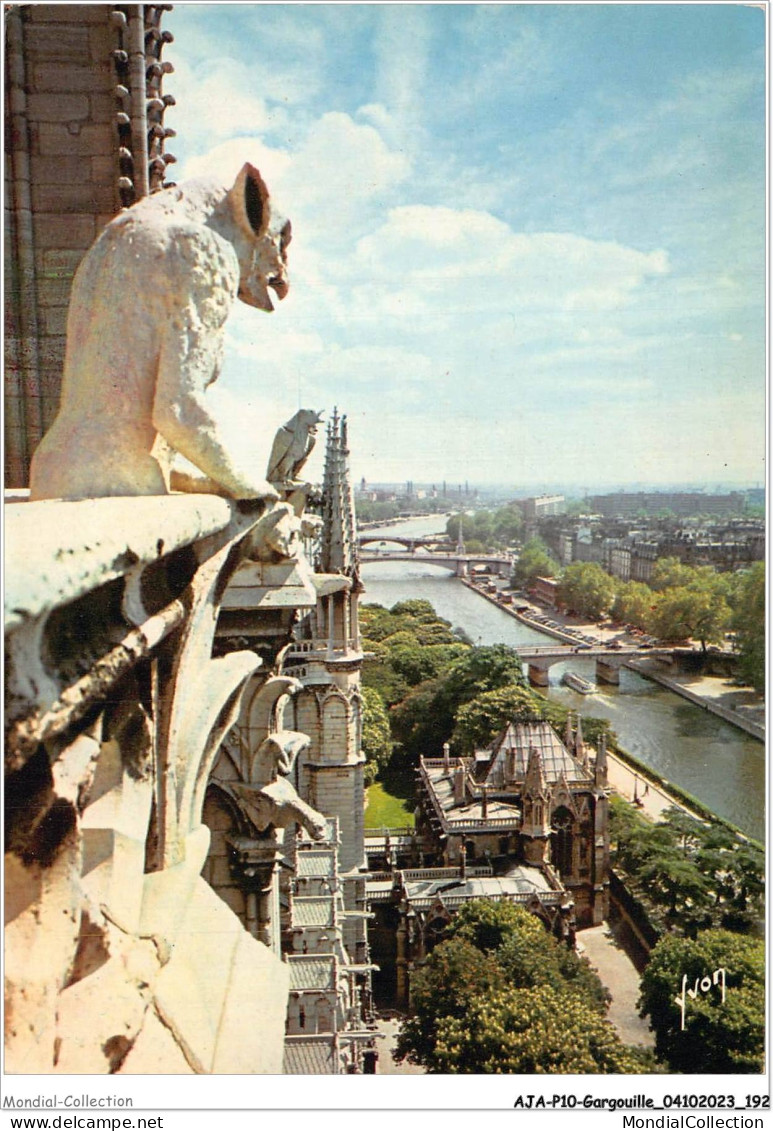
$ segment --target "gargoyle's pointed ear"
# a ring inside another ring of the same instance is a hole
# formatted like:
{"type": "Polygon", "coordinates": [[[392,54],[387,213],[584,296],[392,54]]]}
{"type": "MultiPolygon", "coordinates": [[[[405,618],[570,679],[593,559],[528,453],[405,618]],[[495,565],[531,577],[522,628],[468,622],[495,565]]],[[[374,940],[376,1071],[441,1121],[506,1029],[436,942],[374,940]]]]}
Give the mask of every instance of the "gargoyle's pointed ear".
{"type": "Polygon", "coordinates": [[[269,219],[269,194],[266,185],[257,169],[249,163],[245,163],[228,195],[235,219],[245,233],[253,237],[258,237],[264,234],[267,228],[269,219]]]}

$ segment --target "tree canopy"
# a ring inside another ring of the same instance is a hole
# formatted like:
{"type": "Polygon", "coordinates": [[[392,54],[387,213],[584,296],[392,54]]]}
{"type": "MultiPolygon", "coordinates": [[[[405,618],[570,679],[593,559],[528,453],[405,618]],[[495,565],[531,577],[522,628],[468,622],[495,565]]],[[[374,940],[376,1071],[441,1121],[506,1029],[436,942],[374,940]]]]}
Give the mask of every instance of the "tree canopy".
{"type": "Polygon", "coordinates": [[[393,746],[388,713],[382,697],[376,689],[365,686],[362,690],[363,705],[362,718],[362,751],[366,760],[366,785],[370,783],[389,762],[393,746]]]}
{"type": "Polygon", "coordinates": [[[579,1074],[634,1073],[644,1071],[642,1061],[633,1050],[624,1045],[609,1022],[587,1008],[580,998],[572,992],[544,985],[522,990],[502,985],[488,995],[476,997],[461,1016],[445,1016],[438,1019],[435,1046],[431,1057],[425,1062],[430,1072],[494,1074],[579,1074]]]}
{"type": "Polygon", "coordinates": [[[764,854],[756,845],[717,822],[704,822],[676,807],[666,811],[658,822],[650,821],[622,800],[613,798],[610,807],[610,837],[615,850],[614,859],[617,870],[625,876],[627,885],[647,906],[652,920],[662,929],[693,936],[707,928],[729,928],[738,932],[752,933],[759,930],[764,914],[764,854]]]}
{"type": "Polygon", "coordinates": [[[598,563],[584,562],[574,562],[567,566],[562,573],[558,588],[558,600],[580,615],[593,619],[597,619],[608,610],[614,600],[615,586],[612,578],[598,563]]]}
{"type": "Polygon", "coordinates": [[[762,692],[765,688],[765,562],[758,562],[741,574],[734,596],[734,608],[731,626],[735,629],[740,657],[739,665],[741,673],[755,689],[762,692]]]}
{"type": "Polygon", "coordinates": [[[546,717],[548,702],[544,697],[536,695],[527,687],[520,684],[515,684],[482,693],[459,708],[453,733],[453,746],[465,755],[471,753],[477,748],[483,748],[512,720],[529,720],[546,717]]]}
{"type": "Polygon", "coordinates": [[[537,577],[544,576],[552,577],[558,573],[560,567],[558,563],[550,553],[544,542],[536,536],[526,542],[521,550],[513,570],[512,581],[514,585],[527,587],[534,584],[537,577]]]}
{"type": "Polygon", "coordinates": [[[446,535],[454,541],[458,539],[460,526],[464,541],[468,548],[477,551],[503,549],[513,544],[519,537],[523,523],[521,510],[515,503],[493,510],[479,510],[472,513],[455,514],[449,518],[446,528],[446,535]]]}
{"type": "Polygon", "coordinates": [[[424,1065],[431,1073],[580,1073],[635,1072],[644,1070],[639,1052],[624,1045],[604,1017],[609,997],[590,965],[551,936],[537,918],[518,905],[480,900],[464,905],[449,925],[447,936],[414,972],[411,985],[412,1015],[404,1025],[398,1040],[398,1056],[424,1065]]]}
{"type": "Polygon", "coordinates": [[[681,586],[667,589],[658,595],[650,620],[651,631],[662,640],[692,638],[700,641],[705,651],[707,643],[714,643],[722,641],[731,619],[731,611],[723,593],[706,579],[697,579],[689,586],[681,586]]]}
{"type": "Polygon", "coordinates": [[[614,619],[623,623],[630,623],[643,628],[649,624],[655,601],[655,596],[652,589],[642,582],[630,581],[618,583],[610,612],[614,619]]]}

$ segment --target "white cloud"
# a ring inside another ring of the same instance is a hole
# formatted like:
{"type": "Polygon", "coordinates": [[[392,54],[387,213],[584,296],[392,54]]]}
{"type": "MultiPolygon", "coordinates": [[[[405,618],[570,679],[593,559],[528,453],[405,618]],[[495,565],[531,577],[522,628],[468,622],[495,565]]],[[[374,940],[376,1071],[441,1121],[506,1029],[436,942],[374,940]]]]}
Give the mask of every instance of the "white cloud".
{"type": "Polygon", "coordinates": [[[246,135],[224,141],[203,153],[191,156],[181,165],[177,176],[182,180],[217,174],[225,184],[232,182],[245,162],[250,162],[258,168],[266,181],[272,195],[281,184],[292,161],[289,153],[269,146],[256,135],[246,135]]]}
{"type": "Polygon", "coordinates": [[[563,313],[594,315],[624,307],[647,281],[669,273],[668,256],[660,249],[647,254],[609,241],[596,241],[568,233],[516,233],[504,222],[486,212],[414,205],[391,209],[386,222],[361,239],[351,259],[344,264],[357,316],[363,319],[395,318],[405,314],[453,322],[458,327],[467,317],[488,320],[509,311],[516,321],[526,316],[549,316],[555,331],[563,313]]]}

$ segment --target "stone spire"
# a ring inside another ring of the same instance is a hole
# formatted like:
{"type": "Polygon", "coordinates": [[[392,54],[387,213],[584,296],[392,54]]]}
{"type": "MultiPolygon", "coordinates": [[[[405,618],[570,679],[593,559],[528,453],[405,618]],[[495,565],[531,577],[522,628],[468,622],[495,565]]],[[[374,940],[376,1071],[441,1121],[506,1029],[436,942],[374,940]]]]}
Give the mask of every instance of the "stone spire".
{"type": "Polygon", "coordinates": [[[550,834],[550,822],[549,818],[550,798],[539,751],[533,746],[530,751],[524,782],[522,800],[522,821],[521,832],[524,839],[524,857],[527,863],[540,864],[546,857],[547,841],[550,834]]]}
{"type": "Polygon", "coordinates": [[[606,733],[602,733],[598,740],[597,753],[595,765],[595,785],[598,789],[602,789],[606,787],[608,783],[607,775],[608,769],[606,741],[606,733]]]}
{"type": "Polygon", "coordinates": [[[588,766],[587,753],[583,734],[580,714],[578,712],[577,719],[577,725],[574,737],[574,755],[577,761],[585,768],[588,766]]]}
{"type": "Polygon", "coordinates": [[[547,797],[547,787],[540,754],[536,747],[531,747],[523,787],[524,794],[533,797],[547,797]]]}
{"type": "Polygon", "coordinates": [[[567,750],[571,752],[574,747],[574,735],[572,723],[572,716],[570,711],[567,715],[564,736],[564,745],[567,750]]]}
{"type": "Polygon", "coordinates": [[[465,554],[465,546],[463,532],[463,515],[460,514],[456,551],[456,553],[461,555],[465,554]]]}
{"type": "Polygon", "coordinates": [[[347,422],[345,416],[339,417],[336,407],[327,430],[327,442],[323,486],[323,522],[321,548],[320,571],[326,573],[342,573],[353,580],[355,590],[359,588],[359,563],[355,514],[352,489],[350,484],[348,460],[349,455],[347,422]]]}

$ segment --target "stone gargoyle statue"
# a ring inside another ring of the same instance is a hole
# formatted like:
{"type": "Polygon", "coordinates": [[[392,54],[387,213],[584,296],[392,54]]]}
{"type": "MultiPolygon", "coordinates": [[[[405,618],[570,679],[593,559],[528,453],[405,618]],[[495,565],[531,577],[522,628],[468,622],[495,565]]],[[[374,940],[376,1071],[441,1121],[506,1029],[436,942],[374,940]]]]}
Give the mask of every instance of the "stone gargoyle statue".
{"type": "Polygon", "coordinates": [[[281,730],[283,731],[272,731],[260,744],[250,764],[250,777],[253,784],[259,785],[271,783],[279,777],[287,777],[291,773],[297,757],[310,747],[310,737],[299,731],[281,730]]]}
{"type": "MultiPolygon", "coordinates": [[[[322,420],[322,414],[310,409],[299,409],[291,419],[277,430],[270,455],[266,475],[267,480],[279,493],[298,520],[296,531],[299,540],[306,538],[313,539],[317,537],[322,524],[322,518],[304,513],[308,495],[313,489],[312,484],[301,480],[299,476],[316,443],[317,428],[322,420]]],[[[264,539],[259,557],[264,561],[267,544],[264,539]]]]}
{"type": "Polygon", "coordinates": [[[298,478],[316,443],[317,427],[322,420],[322,415],[313,410],[301,409],[277,431],[269,459],[266,478],[278,490],[290,491],[306,485],[298,478]]]}
{"type": "Polygon", "coordinates": [[[259,832],[264,832],[270,827],[285,828],[292,824],[300,824],[314,840],[322,840],[327,834],[327,822],[324,817],[301,799],[291,784],[283,777],[269,785],[260,787],[231,782],[230,789],[242,812],[259,832]]]}
{"type": "Polygon", "coordinates": [[[287,777],[298,755],[309,746],[310,740],[307,735],[294,731],[274,731],[260,745],[254,757],[251,770],[252,784],[229,782],[225,786],[233,796],[242,812],[259,832],[265,832],[270,827],[285,828],[294,823],[301,824],[315,841],[323,839],[328,831],[326,818],[302,800],[287,777]]]}
{"type": "Polygon", "coordinates": [[[242,467],[227,449],[205,397],[206,388],[217,379],[222,361],[225,323],[236,299],[267,312],[274,309],[271,291],[281,300],[288,293],[287,250],[291,236],[291,225],[276,210],[258,169],[246,163],[229,189],[207,179],[187,182],[148,196],[112,219],[82,261],[72,284],[61,400],[58,416],[34,454],[31,471],[31,499],[163,495],[174,489],[212,492],[237,499],[278,499],[274,488],[242,467]],[[175,452],[185,457],[202,475],[177,475],[171,467],[175,452]]]}

